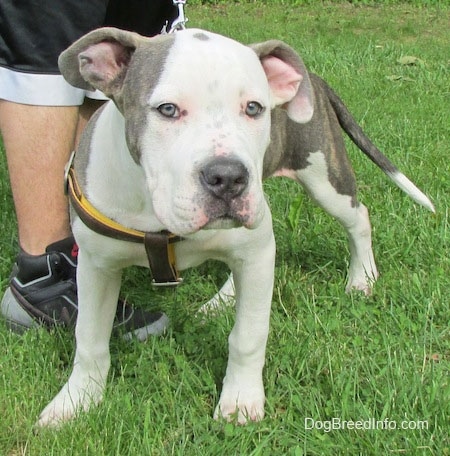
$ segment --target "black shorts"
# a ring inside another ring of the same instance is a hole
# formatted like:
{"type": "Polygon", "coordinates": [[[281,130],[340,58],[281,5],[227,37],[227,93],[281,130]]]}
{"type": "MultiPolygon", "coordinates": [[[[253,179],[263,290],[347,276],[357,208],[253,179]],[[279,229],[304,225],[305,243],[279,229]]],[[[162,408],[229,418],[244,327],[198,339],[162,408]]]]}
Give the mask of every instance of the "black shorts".
{"type": "MultiPolygon", "coordinates": [[[[171,22],[176,16],[177,10],[171,0],[22,0],[0,0],[0,98],[31,104],[42,104],[34,99],[40,91],[39,100],[46,90],[59,92],[64,83],[59,79],[46,77],[53,76],[61,78],[57,64],[58,55],[77,39],[89,31],[102,26],[113,26],[137,32],[144,35],[151,36],[159,33],[166,21],[171,22]],[[41,86],[41,81],[47,81],[41,86]]],[[[46,100],[53,95],[47,92],[46,100]]],[[[44,104],[55,104],[50,101],[44,104]]]]}

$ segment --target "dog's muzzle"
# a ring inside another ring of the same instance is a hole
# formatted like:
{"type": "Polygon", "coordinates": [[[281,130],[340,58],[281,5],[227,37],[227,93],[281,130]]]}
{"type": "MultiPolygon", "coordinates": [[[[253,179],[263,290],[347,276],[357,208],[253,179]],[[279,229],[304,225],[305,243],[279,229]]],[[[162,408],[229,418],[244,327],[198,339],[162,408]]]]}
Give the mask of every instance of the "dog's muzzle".
{"type": "Polygon", "coordinates": [[[209,220],[207,224],[204,228],[229,228],[243,226],[247,226],[254,215],[249,203],[249,193],[250,173],[248,169],[240,160],[230,157],[219,157],[205,163],[199,172],[199,178],[203,192],[203,209],[209,220]]]}

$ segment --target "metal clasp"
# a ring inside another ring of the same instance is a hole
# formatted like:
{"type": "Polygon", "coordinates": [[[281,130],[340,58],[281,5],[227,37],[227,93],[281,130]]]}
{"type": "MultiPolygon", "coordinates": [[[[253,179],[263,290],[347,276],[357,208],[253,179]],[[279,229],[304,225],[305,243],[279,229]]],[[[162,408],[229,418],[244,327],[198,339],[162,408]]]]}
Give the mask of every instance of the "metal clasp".
{"type": "Polygon", "coordinates": [[[67,196],[69,192],[69,174],[71,167],[72,167],[75,155],[75,151],[72,151],[72,152],[66,165],[65,164],[64,175],[64,194],[67,196]]]}
{"type": "Polygon", "coordinates": [[[186,3],[186,0],[173,0],[173,5],[178,7],[178,16],[173,22],[168,32],[167,30],[168,26],[168,21],[164,26],[161,32],[161,34],[173,33],[177,31],[184,30],[186,27],[186,23],[188,22],[188,18],[186,18],[184,11],[184,7],[186,3]]]}
{"type": "Polygon", "coordinates": [[[152,286],[156,288],[173,288],[177,287],[183,283],[183,278],[179,278],[175,281],[163,282],[158,282],[153,279],[151,283],[152,286]]]}

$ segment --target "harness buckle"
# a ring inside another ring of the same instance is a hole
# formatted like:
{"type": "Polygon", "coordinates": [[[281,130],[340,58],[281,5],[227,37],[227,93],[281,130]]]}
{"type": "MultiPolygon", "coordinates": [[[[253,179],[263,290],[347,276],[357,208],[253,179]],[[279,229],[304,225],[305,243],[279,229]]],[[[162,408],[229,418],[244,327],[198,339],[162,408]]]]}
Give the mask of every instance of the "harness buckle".
{"type": "Polygon", "coordinates": [[[175,281],[161,282],[159,282],[154,279],[152,279],[151,286],[155,288],[175,288],[182,284],[183,282],[183,278],[179,278],[175,281]]]}

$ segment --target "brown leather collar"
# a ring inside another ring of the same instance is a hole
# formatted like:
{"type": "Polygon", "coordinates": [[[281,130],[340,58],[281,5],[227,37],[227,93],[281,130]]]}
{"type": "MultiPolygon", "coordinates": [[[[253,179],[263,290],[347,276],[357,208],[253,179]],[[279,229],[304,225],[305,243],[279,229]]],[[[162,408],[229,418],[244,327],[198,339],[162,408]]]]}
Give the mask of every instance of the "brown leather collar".
{"type": "Polygon", "coordinates": [[[144,244],[153,278],[153,285],[158,286],[166,286],[171,287],[179,285],[182,281],[177,271],[174,244],[184,239],[167,231],[163,231],[154,233],[141,231],[128,228],[109,218],[96,209],[87,199],[83,193],[77,181],[75,171],[72,165],[73,159],[73,155],[67,166],[65,175],[66,187],[66,191],[69,196],[72,206],[82,221],[91,229],[96,232],[105,236],[120,240],[131,242],[144,244]]]}

